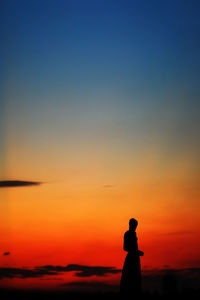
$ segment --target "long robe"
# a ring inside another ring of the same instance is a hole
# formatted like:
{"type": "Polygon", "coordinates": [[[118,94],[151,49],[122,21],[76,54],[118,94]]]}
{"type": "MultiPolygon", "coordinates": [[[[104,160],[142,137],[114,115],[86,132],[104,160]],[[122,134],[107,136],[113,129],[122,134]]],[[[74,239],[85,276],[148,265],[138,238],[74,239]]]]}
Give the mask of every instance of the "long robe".
{"type": "Polygon", "coordinates": [[[127,256],[126,256],[122,272],[122,274],[120,286],[120,293],[124,295],[131,296],[136,296],[136,297],[140,294],[141,290],[141,277],[140,256],[140,251],[138,250],[138,246],[136,233],[137,232],[128,230],[124,235],[124,250],[128,252],[127,256]]]}

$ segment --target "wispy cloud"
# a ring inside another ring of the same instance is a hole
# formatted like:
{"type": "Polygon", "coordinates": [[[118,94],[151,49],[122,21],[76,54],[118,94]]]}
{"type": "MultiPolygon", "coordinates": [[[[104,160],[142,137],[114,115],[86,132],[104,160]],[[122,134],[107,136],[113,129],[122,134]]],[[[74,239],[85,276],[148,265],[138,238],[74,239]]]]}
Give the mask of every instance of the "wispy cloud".
{"type": "Polygon", "coordinates": [[[90,266],[74,264],[70,264],[66,266],[52,266],[54,265],[39,266],[32,269],[24,268],[0,268],[0,279],[7,278],[35,278],[42,277],[48,275],[57,275],[61,274],[65,272],[75,272],[74,276],[77,277],[85,277],[98,276],[102,277],[108,274],[116,274],[121,272],[122,271],[113,267],[97,266],[90,266]]]}
{"type": "MultiPolygon", "coordinates": [[[[109,277],[106,277],[106,275],[111,274],[120,274],[121,270],[117,269],[113,267],[97,266],[90,266],[74,264],[70,264],[66,266],[57,266],[49,265],[31,268],[0,268],[0,279],[11,278],[9,279],[16,278],[24,279],[29,278],[37,278],[41,280],[62,280],[62,278],[55,276],[60,275],[66,272],[75,272],[73,275],[77,278],[83,278],[78,280],[70,282],[65,282],[58,285],[61,287],[65,287],[68,289],[74,289],[79,290],[83,289],[88,290],[100,290],[104,291],[113,290],[113,291],[119,288],[119,278],[116,279],[116,282],[108,282],[109,277]],[[97,281],[96,278],[91,276],[96,276],[102,279],[97,281]]],[[[158,290],[162,290],[163,286],[163,280],[166,278],[171,278],[181,286],[187,281],[188,287],[195,288],[199,286],[200,268],[192,268],[178,269],[167,268],[163,269],[146,269],[142,271],[142,280],[144,289],[152,291],[158,290]]]]}
{"type": "Polygon", "coordinates": [[[55,266],[49,265],[41,267],[36,267],[39,269],[45,271],[45,270],[49,271],[64,272],[75,272],[75,276],[78,277],[83,277],[100,276],[104,276],[107,274],[116,274],[121,272],[121,270],[113,267],[103,266],[91,266],[75,264],[70,264],[65,267],[59,266],[55,266]]]}
{"type": "Polygon", "coordinates": [[[166,233],[163,234],[166,235],[172,236],[175,235],[173,236],[180,235],[185,235],[192,234],[196,233],[193,231],[182,230],[178,231],[174,231],[166,233]]]}
{"type": "Polygon", "coordinates": [[[0,181],[0,188],[16,187],[28,186],[32,186],[39,185],[42,183],[40,182],[34,181],[30,181],[14,180],[3,180],[5,181],[0,181]]]}
{"type": "Polygon", "coordinates": [[[9,278],[23,278],[21,279],[30,278],[35,278],[42,277],[48,275],[57,275],[58,273],[59,272],[54,272],[52,271],[35,269],[19,268],[0,268],[0,279],[9,278]]]}
{"type": "Polygon", "coordinates": [[[116,186],[111,184],[110,184],[106,184],[105,183],[104,188],[114,188],[116,186]]]}

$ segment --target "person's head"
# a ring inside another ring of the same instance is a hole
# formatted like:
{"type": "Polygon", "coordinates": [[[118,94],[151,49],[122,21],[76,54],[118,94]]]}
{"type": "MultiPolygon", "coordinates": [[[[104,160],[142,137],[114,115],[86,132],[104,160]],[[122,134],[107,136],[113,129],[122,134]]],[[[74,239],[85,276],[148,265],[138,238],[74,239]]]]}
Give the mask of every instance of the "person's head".
{"type": "Polygon", "coordinates": [[[137,227],[138,223],[138,221],[136,219],[132,218],[129,220],[129,228],[131,231],[135,231],[137,227]]]}

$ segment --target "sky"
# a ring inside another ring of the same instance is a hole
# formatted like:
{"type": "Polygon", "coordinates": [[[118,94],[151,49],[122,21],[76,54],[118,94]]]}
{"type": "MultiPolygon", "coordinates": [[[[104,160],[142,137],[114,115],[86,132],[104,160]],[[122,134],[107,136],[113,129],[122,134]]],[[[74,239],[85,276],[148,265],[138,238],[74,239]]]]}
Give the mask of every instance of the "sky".
{"type": "MultiPolygon", "coordinates": [[[[80,280],[75,271],[83,272],[84,267],[95,267],[94,273],[88,277],[94,282],[118,283],[125,255],[122,248],[124,232],[128,229],[128,220],[132,217],[138,219],[138,240],[140,249],[146,254],[141,258],[142,270],[187,269],[200,267],[199,221],[200,139],[199,127],[200,95],[200,23],[199,14],[200,4],[198,0],[149,1],[145,0],[92,0],[56,0],[42,1],[8,0],[1,3],[1,63],[0,137],[1,143],[0,154],[0,236],[0,267],[4,275],[0,279],[0,286],[43,287],[62,287],[80,280]],[[55,271],[54,266],[62,266],[62,272],[55,271]],[[103,267],[103,274],[99,275],[98,267],[103,267]],[[12,180],[21,182],[8,184],[12,180]],[[50,267],[44,272],[46,264],[50,267]]],[[[88,276],[82,276],[85,281],[88,276]]]]}

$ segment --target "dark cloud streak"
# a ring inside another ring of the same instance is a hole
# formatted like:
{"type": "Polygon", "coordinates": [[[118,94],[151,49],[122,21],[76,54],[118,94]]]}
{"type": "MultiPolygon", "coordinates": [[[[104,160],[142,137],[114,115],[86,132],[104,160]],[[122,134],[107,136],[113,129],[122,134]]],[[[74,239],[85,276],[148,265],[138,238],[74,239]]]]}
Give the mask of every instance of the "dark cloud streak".
{"type": "Polygon", "coordinates": [[[37,278],[50,275],[59,275],[65,272],[75,272],[75,277],[86,277],[97,276],[102,277],[108,274],[116,274],[121,272],[122,271],[113,267],[95,266],[89,266],[74,264],[70,264],[66,266],[55,266],[49,265],[43,266],[39,266],[32,269],[24,268],[0,268],[0,279],[7,278],[23,278],[21,279],[30,278],[37,278]]]}
{"type": "Polygon", "coordinates": [[[44,270],[29,269],[23,268],[0,268],[0,279],[9,278],[19,278],[23,279],[28,278],[37,278],[42,277],[48,275],[57,275],[58,273],[56,272],[44,270]]]}
{"type": "Polygon", "coordinates": [[[0,181],[0,188],[16,187],[29,186],[34,186],[42,184],[40,183],[42,182],[33,181],[29,181],[13,180],[3,180],[5,181],[0,181]]]}
{"type": "MultiPolygon", "coordinates": [[[[69,289],[86,289],[107,290],[116,288],[114,281],[112,284],[105,282],[107,275],[112,274],[120,274],[121,270],[113,267],[106,266],[90,266],[75,264],[71,264],[64,266],[55,266],[51,265],[41,266],[35,267],[31,269],[25,268],[0,268],[0,279],[11,278],[9,279],[16,278],[24,279],[31,278],[38,278],[41,280],[56,280],[56,276],[61,275],[66,272],[74,272],[73,277],[80,278],[84,279],[71,282],[65,282],[60,285],[69,289]],[[103,279],[102,281],[92,280],[96,278],[91,276],[96,276],[103,279]]],[[[146,269],[142,271],[142,277],[143,285],[146,290],[156,291],[162,290],[163,283],[163,279],[167,277],[175,278],[175,279],[179,284],[180,286],[184,286],[184,282],[187,282],[187,285],[192,288],[195,288],[199,286],[200,268],[194,268],[176,269],[168,268],[166,269],[146,269]]],[[[120,284],[116,279],[116,285],[120,284]]]]}
{"type": "Polygon", "coordinates": [[[121,270],[113,267],[97,266],[90,266],[75,264],[70,264],[65,267],[59,266],[53,266],[49,265],[41,267],[36,267],[40,270],[44,270],[43,271],[47,270],[47,271],[66,272],[75,272],[75,276],[78,277],[82,277],[101,276],[99,277],[104,276],[107,274],[116,274],[121,272],[121,270]]]}

